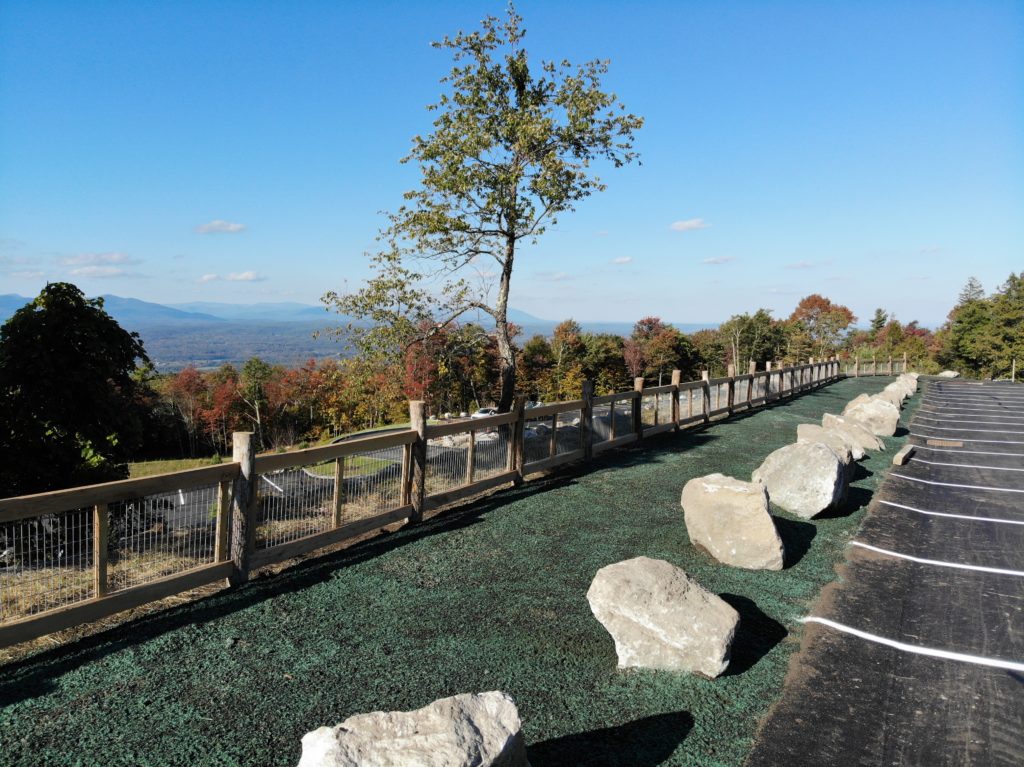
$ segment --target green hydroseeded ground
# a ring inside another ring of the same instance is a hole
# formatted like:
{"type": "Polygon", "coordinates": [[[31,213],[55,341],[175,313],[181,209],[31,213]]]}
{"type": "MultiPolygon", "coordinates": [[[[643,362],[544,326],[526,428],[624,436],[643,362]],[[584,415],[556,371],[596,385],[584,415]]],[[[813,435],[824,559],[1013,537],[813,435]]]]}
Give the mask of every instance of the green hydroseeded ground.
{"type": "Polygon", "coordinates": [[[702,430],[650,438],[642,448],[614,452],[577,473],[534,482],[244,587],[155,615],[0,670],[0,763],[11,765],[295,765],[303,733],[362,711],[413,709],[455,693],[498,689],[510,692],[519,706],[532,765],[740,765],[749,750],[758,720],[780,694],[787,663],[799,643],[801,618],[834,571],[902,437],[886,440],[888,451],[865,458],[850,492],[851,506],[830,518],[804,522],[775,510],[787,551],[787,569],[780,572],[743,571],[717,564],[689,544],[678,499],[688,479],[716,471],[745,479],[770,451],[794,441],[797,423],[818,422],[859,393],[879,391],[891,378],[847,379],[813,393],[702,430]],[[584,594],[599,567],[640,555],[669,560],[738,608],[742,618],[728,672],[715,681],[677,673],[617,670],[613,640],[590,613],[584,594]]]}

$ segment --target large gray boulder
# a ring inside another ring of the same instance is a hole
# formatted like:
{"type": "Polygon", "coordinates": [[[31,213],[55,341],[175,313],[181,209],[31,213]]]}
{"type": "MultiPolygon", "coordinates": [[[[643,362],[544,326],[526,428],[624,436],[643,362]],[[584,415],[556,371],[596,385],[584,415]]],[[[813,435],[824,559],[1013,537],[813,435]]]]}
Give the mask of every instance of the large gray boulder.
{"type": "Polygon", "coordinates": [[[841,503],[847,492],[847,474],[841,459],[827,446],[820,443],[796,443],[781,448],[768,455],[762,464],[752,474],[753,481],[765,483],[772,502],[794,515],[807,519],[841,503]]]}
{"type": "Polygon", "coordinates": [[[897,380],[899,382],[905,387],[908,392],[908,396],[912,396],[918,390],[918,378],[916,374],[905,373],[900,375],[897,380]]]}
{"type": "Polygon", "coordinates": [[[587,593],[587,598],[594,615],[609,632],[614,640],[620,668],[634,667],[693,672],[711,678],[717,677],[727,668],[739,615],[731,606],[690,579],[683,570],[663,560],[639,557],[606,566],[598,571],[587,593]]]}
{"type": "Polygon", "coordinates": [[[863,402],[844,412],[844,417],[859,424],[876,436],[890,436],[894,435],[899,422],[899,408],[891,403],[877,399],[872,399],[867,402],[863,402]]]}
{"type": "Polygon", "coordinates": [[[716,473],[690,480],[684,487],[681,498],[687,532],[693,544],[704,549],[719,562],[733,566],[750,569],[780,570],[783,566],[784,547],[769,511],[768,497],[764,486],[716,473]]]}
{"type": "Polygon", "coordinates": [[[870,401],[871,395],[863,393],[858,395],[844,407],[843,414],[844,415],[850,410],[860,404],[870,401]]]}
{"type": "Polygon", "coordinates": [[[864,450],[858,446],[852,445],[844,435],[837,431],[827,430],[817,424],[798,424],[797,429],[797,443],[821,443],[829,447],[841,460],[848,475],[852,473],[854,461],[864,456],[864,450]],[[855,450],[860,456],[854,455],[855,450]]]}
{"type": "Polygon", "coordinates": [[[907,396],[903,390],[895,384],[889,384],[879,393],[873,396],[872,399],[878,399],[890,403],[898,409],[902,407],[903,401],[907,396]]]}
{"type": "MultiPolygon", "coordinates": [[[[822,427],[826,430],[833,430],[840,433],[849,440],[852,446],[858,446],[865,451],[872,451],[879,450],[884,451],[885,447],[883,442],[857,422],[851,421],[841,416],[825,413],[822,419],[822,427]]],[[[855,460],[859,460],[859,458],[855,456],[855,460]]]]}
{"type": "Polygon", "coordinates": [[[302,737],[302,753],[298,767],[528,767],[520,719],[514,701],[506,692],[493,691],[477,694],[463,694],[438,700],[418,710],[406,712],[378,712],[354,715],[335,727],[322,727],[302,737]]]}

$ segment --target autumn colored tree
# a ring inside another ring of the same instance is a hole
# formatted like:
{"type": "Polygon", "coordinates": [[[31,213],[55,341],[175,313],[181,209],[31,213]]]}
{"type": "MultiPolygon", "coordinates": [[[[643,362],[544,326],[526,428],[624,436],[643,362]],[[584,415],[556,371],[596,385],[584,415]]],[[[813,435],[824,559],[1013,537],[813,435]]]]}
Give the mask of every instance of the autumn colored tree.
{"type": "Polygon", "coordinates": [[[163,384],[161,394],[171,407],[172,411],[184,430],[187,442],[187,452],[189,456],[194,457],[199,454],[200,442],[203,432],[203,417],[204,403],[208,400],[209,390],[205,378],[194,366],[190,366],[169,377],[163,384]]]}
{"type": "Polygon", "coordinates": [[[820,359],[834,353],[845,331],[858,319],[849,308],[835,303],[819,294],[812,294],[802,299],[798,304],[789,318],[790,322],[799,322],[806,331],[810,344],[810,355],[820,359]]]}

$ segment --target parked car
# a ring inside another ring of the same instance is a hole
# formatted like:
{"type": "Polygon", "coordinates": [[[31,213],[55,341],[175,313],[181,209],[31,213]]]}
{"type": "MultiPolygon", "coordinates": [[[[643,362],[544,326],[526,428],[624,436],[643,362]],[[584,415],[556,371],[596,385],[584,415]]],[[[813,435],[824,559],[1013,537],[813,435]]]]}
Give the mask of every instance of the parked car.
{"type": "Polygon", "coordinates": [[[498,409],[494,407],[486,407],[479,409],[470,416],[471,418],[476,419],[483,418],[499,414],[498,413],[498,409]]]}

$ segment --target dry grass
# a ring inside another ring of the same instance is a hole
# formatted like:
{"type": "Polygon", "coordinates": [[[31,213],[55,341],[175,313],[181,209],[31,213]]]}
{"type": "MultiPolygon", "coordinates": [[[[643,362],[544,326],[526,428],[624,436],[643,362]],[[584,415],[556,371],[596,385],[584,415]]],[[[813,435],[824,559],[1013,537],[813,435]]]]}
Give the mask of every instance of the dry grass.
{"type": "Polygon", "coordinates": [[[203,458],[143,461],[129,464],[130,478],[136,478],[180,471],[214,465],[218,465],[224,462],[224,459],[218,456],[203,458]]]}

